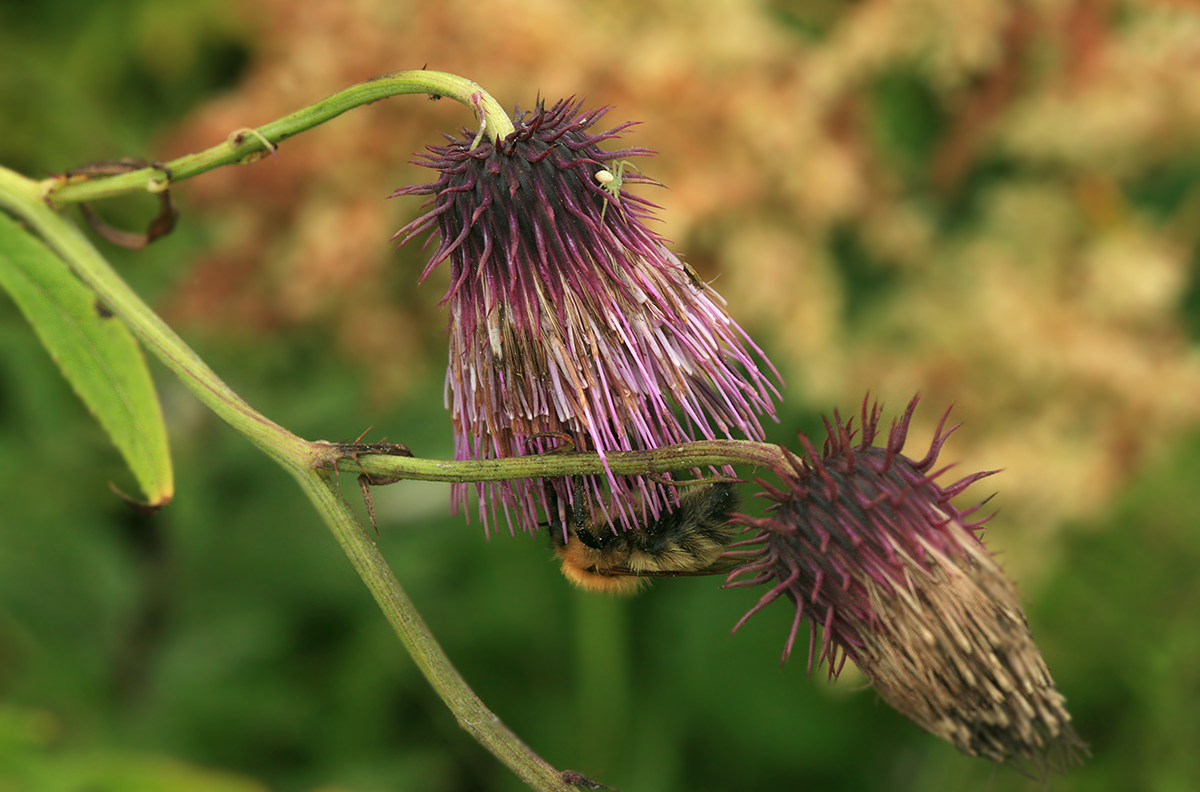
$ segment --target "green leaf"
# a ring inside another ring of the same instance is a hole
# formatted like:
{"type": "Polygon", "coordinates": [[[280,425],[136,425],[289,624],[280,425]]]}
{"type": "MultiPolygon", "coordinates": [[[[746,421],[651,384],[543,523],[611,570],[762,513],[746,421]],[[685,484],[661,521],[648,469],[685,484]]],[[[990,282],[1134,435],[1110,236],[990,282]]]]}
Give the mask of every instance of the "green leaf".
{"type": "Polygon", "coordinates": [[[124,324],[110,315],[98,304],[95,293],[73,274],[65,262],[10,217],[0,212],[0,285],[9,293],[77,394],[99,421],[129,465],[151,507],[161,507],[171,500],[173,493],[173,476],[162,413],[146,363],[138,344],[124,324]]]}

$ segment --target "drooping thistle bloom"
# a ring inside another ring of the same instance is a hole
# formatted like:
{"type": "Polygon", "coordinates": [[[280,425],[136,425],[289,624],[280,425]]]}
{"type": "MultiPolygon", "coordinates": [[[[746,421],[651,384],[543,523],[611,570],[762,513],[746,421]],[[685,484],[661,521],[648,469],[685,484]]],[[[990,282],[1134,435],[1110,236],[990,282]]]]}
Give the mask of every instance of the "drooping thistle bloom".
{"type": "Polygon", "coordinates": [[[1016,590],[977,536],[985,520],[969,519],[979,506],[961,512],[951,501],[971,484],[996,471],[976,473],[944,487],[935,482],[948,468],[935,469],[938,455],[950,432],[943,416],[928,452],[918,461],[901,454],[917,401],[915,397],[880,446],[872,445],[880,433],[880,407],[863,402],[860,430],[835,413],[821,454],[802,434],[803,459],[785,451],[790,467],[779,472],[783,489],[766,486],[765,496],[775,502],[764,518],[740,516],[736,519],[757,532],[735,552],[745,563],[729,577],[731,586],[766,584],[770,588],[737,626],[771,602],[785,596],[794,606],[794,621],[783,652],[786,662],[803,619],[810,621],[809,670],[823,662],[835,678],[849,658],[865,673],[882,698],[917,724],[966,752],[1042,776],[1047,767],[1061,770],[1087,750],[1070,725],[1070,716],[1030,633],[1016,590]]]}
{"type": "MultiPolygon", "coordinates": [[[[486,459],[547,452],[570,441],[577,450],[612,451],[649,449],[686,441],[737,435],[761,439],[760,415],[772,416],[778,392],[755,360],[771,365],[725,309],[724,301],[666,247],[664,240],[646,227],[655,205],[620,188],[622,182],[651,182],[626,168],[624,158],[652,153],[639,147],[606,152],[598,144],[618,136],[630,123],[596,135],[588,131],[609,108],[581,112],[579,103],[564,101],[514,116],[515,132],[495,143],[466,128],[417,162],[439,172],[436,182],[399,189],[392,195],[429,195],[428,212],[397,232],[402,243],[430,230],[440,239],[421,278],[449,260],[451,285],[443,300],[449,315],[449,367],[445,390],[456,433],[456,459],[486,459]]],[[[553,520],[563,519],[576,499],[583,498],[622,528],[655,516],[676,499],[672,490],[644,479],[612,476],[590,478],[582,488],[566,480],[519,480],[476,486],[484,525],[500,511],[527,531],[538,531],[538,506],[553,520]]],[[[456,485],[454,504],[468,504],[467,485],[456,485]]]]}

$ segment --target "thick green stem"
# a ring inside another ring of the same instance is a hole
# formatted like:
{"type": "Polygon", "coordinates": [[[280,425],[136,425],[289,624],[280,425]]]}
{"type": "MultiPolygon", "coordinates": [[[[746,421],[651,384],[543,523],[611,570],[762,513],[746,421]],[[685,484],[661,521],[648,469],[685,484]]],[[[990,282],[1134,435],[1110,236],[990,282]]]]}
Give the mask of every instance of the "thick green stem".
{"type": "Polygon", "coordinates": [[[50,206],[58,207],[70,202],[87,201],[140,191],[158,192],[174,183],[222,166],[253,161],[283,140],[327,121],[353,108],[396,95],[420,93],[444,96],[465,104],[474,111],[480,124],[480,133],[495,141],[505,137],[515,131],[511,119],[498,102],[475,82],[447,73],[422,70],[409,70],[386,75],[351,86],[317,103],[255,129],[233,130],[229,139],[208,149],[149,167],[117,175],[82,175],[45,179],[40,186],[41,195],[50,206]]]}
{"type": "Polygon", "coordinates": [[[145,346],[179,377],[192,392],[221,418],[277,460],[290,467],[303,467],[312,454],[309,444],[256,411],[229,388],[203,360],[132,291],[76,226],[38,200],[37,184],[6,169],[0,168],[0,205],[25,220],[72,268],[79,278],[96,291],[100,300],[134,332],[145,346]]]}
{"type": "Polygon", "coordinates": [[[358,522],[337,485],[335,476],[328,473],[318,478],[310,475],[296,477],[322,517],[408,651],[428,681],[456,717],[458,724],[535,790],[574,789],[571,785],[564,783],[559,772],[523,743],[478,697],[454,667],[409,599],[374,542],[358,522]]]}

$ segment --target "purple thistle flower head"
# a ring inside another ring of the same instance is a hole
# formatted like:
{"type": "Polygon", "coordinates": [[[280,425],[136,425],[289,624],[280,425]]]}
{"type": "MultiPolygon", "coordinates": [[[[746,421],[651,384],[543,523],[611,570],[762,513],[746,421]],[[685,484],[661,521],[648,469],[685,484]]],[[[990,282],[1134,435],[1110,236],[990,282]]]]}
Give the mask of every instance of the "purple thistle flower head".
{"type": "MultiPolygon", "coordinates": [[[[430,230],[440,239],[421,278],[449,260],[451,285],[443,300],[449,315],[449,365],[446,396],[456,432],[456,459],[484,459],[548,452],[568,438],[577,449],[600,452],[649,449],[682,442],[739,434],[755,440],[763,437],[760,415],[773,416],[778,391],[755,361],[771,365],[725,310],[724,301],[666,247],[664,240],[645,226],[656,206],[624,190],[621,183],[654,183],[632,171],[623,158],[651,154],[643,148],[603,151],[598,144],[618,136],[630,123],[596,135],[588,131],[608,108],[584,112],[571,100],[514,116],[515,132],[494,142],[465,129],[442,146],[432,146],[419,164],[439,172],[435,182],[398,189],[393,195],[429,195],[428,212],[397,232],[402,243],[430,230]]],[[[495,520],[498,508],[529,532],[538,531],[538,506],[562,525],[576,496],[600,504],[617,526],[626,527],[658,514],[676,499],[670,489],[641,479],[609,475],[577,487],[566,480],[503,482],[477,486],[481,518],[495,520]]],[[[466,485],[456,485],[455,504],[467,503],[466,485]]]]}
{"type": "Polygon", "coordinates": [[[969,520],[980,505],[961,511],[950,501],[970,485],[996,471],[976,473],[944,487],[935,482],[947,469],[934,470],[938,455],[950,432],[943,416],[927,454],[917,462],[901,454],[918,399],[914,397],[881,446],[872,445],[880,433],[880,407],[863,402],[860,431],[835,413],[821,454],[801,435],[804,459],[786,452],[790,468],[778,471],[784,488],[767,487],[764,496],[775,502],[765,518],[737,517],[737,521],[757,531],[733,553],[745,562],[728,579],[731,586],[765,584],[771,587],[737,626],[771,602],[784,596],[794,604],[794,621],[785,646],[784,661],[789,657],[801,621],[810,620],[809,671],[813,668],[817,624],[822,628],[816,664],[826,663],[833,678],[850,658],[864,673],[887,702],[917,724],[972,756],[981,756],[1041,776],[1047,767],[1061,770],[1087,750],[1070,725],[1070,717],[1030,633],[1016,590],[976,535],[986,520],[969,520]]]}

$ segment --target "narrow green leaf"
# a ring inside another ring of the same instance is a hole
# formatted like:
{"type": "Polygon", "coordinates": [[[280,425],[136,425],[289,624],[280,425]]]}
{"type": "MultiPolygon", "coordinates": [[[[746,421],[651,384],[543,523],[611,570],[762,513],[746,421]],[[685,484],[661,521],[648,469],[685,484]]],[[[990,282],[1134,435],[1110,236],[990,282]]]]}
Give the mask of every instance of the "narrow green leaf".
{"type": "Polygon", "coordinates": [[[63,260],[8,216],[0,212],[0,286],[9,293],[77,394],[99,421],[129,465],[151,507],[160,507],[171,500],[173,493],[173,474],[161,409],[146,363],[138,344],[123,323],[107,314],[93,291],[77,279],[63,260]]]}

